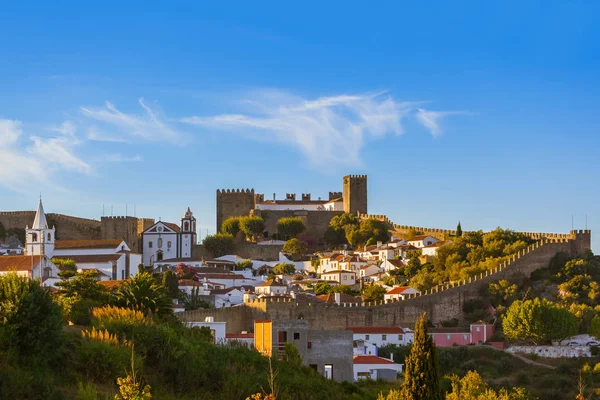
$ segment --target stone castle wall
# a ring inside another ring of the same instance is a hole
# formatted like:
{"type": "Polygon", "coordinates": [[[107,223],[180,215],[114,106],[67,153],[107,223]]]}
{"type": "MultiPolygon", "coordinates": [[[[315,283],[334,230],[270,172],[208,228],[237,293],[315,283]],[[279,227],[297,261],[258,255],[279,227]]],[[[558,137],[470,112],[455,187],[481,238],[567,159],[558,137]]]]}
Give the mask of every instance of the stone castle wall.
{"type": "Polygon", "coordinates": [[[270,235],[278,231],[277,230],[276,226],[279,219],[287,217],[298,217],[302,219],[307,229],[304,235],[315,243],[321,240],[325,234],[331,220],[335,216],[343,214],[343,211],[318,211],[296,210],[264,210],[254,209],[252,214],[263,218],[265,222],[265,227],[269,234],[270,235]]]}
{"type": "Polygon", "coordinates": [[[246,216],[255,208],[255,196],[254,189],[224,189],[222,190],[217,190],[216,194],[217,232],[219,232],[223,221],[231,217],[246,216]]]}
{"type": "MultiPolygon", "coordinates": [[[[233,254],[237,255],[243,258],[250,259],[270,261],[277,261],[279,258],[279,254],[282,250],[282,246],[274,245],[269,245],[265,246],[252,243],[239,243],[234,245],[233,254]]],[[[206,259],[211,259],[214,257],[201,245],[194,245],[192,249],[192,259],[200,259],[204,257],[206,259]]]]}
{"type": "Polygon", "coordinates": [[[368,213],[367,202],[368,198],[367,179],[367,175],[348,175],[343,177],[343,206],[346,213],[356,214],[357,213],[368,213]]]}
{"type": "Polygon", "coordinates": [[[254,319],[303,319],[308,320],[312,329],[344,329],[350,326],[396,326],[411,327],[423,312],[427,312],[427,318],[433,322],[455,318],[462,321],[462,310],[464,302],[479,297],[482,289],[490,283],[504,279],[511,280],[527,277],[537,269],[547,267],[551,258],[558,252],[565,252],[575,256],[591,248],[591,232],[587,231],[573,231],[565,237],[542,239],[492,270],[466,280],[437,286],[419,295],[400,301],[348,304],[344,305],[302,304],[294,303],[292,299],[256,299],[226,312],[219,310],[201,310],[179,315],[183,320],[203,320],[207,316],[213,316],[216,321],[228,322],[227,332],[234,332],[242,326],[242,330],[251,330],[254,319]]]}
{"type": "MultiPolygon", "coordinates": [[[[57,235],[57,239],[62,240],[87,239],[101,239],[101,225],[100,221],[89,219],[74,217],[60,214],[50,213],[46,215],[49,226],[56,228],[57,235]]],[[[27,226],[31,226],[35,218],[36,211],[17,211],[13,212],[0,212],[0,223],[7,229],[18,228],[23,229],[27,226]]]]}
{"type": "Polygon", "coordinates": [[[101,231],[102,239],[123,239],[130,248],[133,253],[142,253],[141,235],[144,230],[154,224],[154,219],[140,218],[129,216],[110,216],[101,218],[101,231]]]}

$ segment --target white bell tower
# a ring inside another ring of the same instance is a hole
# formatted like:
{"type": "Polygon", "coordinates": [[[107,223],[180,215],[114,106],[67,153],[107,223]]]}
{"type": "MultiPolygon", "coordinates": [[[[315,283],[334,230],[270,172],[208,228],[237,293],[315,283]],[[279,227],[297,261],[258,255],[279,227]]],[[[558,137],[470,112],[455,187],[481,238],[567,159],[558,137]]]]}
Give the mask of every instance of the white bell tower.
{"type": "Polygon", "coordinates": [[[179,249],[181,258],[192,258],[192,248],[196,243],[196,219],[188,206],[187,210],[181,220],[181,224],[180,239],[179,241],[180,245],[179,249]]]}
{"type": "Polygon", "coordinates": [[[53,254],[55,241],[55,228],[49,228],[46,218],[41,198],[40,199],[32,228],[26,227],[26,242],[25,251],[27,255],[44,255],[51,259],[53,254]]]}

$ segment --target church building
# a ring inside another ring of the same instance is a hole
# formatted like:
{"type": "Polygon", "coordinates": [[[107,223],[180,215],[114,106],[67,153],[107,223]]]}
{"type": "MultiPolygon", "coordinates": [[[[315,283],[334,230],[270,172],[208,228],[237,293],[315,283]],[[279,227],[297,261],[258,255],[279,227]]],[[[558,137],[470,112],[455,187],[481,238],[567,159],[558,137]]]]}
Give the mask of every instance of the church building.
{"type": "Polygon", "coordinates": [[[180,225],[159,221],[147,229],[142,233],[143,265],[150,266],[157,262],[164,260],[181,259],[190,259],[192,256],[192,249],[197,240],[196,227],[196,220],[189,207],[181,219],[180,225]]]}

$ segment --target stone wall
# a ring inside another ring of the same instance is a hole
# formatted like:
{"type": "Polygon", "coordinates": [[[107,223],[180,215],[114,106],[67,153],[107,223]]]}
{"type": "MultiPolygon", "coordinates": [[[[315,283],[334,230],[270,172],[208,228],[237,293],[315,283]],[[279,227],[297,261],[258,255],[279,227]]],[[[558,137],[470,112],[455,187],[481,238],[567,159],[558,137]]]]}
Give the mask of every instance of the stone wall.
{"type": "Polygon", "coordinates": [[[125,241],[133,253],[142,253],[141,238],[141,229],[145,226],[149,227],[153,224],[154,220],[150,219],[143,219],[130,216],[110,216],[101,218],[101,229],[102,239],[121,239],[125,241]]]}
{"type": "Polygon", "coordinates": [[[572,231],[567,238],[543,239],[528,247],[494,269],[463,281],[440,285],[419,295],[414,295],[405,300],[371,303],[362,303],[339,305],[311,304],[306,305],[293,303],[291,299],[255,299],[246,303],[244,307],[235,307],[248,310],[220,316],[218,310],[206,310],[205,316],[214,316],[216,320],[230,322],[237,327],[240,323],[239,318],[242,313],[247,324],[242,330],[251,330],[253,319],[304,319],[309,321],[311,329],[344,329],[350,326],[396,326],[411,327],[423,312],[427,312],[427,318],[433,322],[455,318],[462,321],[462,310],[464,302],[479,297],[482,288],[493,282],[504,279],[511,280],[527,277],[537,269],[547,267],[551,258],[558,252],[565,252],[575,256],[591,248],[590,231],[572,231]]]}
{"type": "MultiPolygon", "coordinates": [[[[282,246],[274,245],[267,245],[265,246],[252,243],[241,243],[239,244],[235,244],[233,254],[237,255],[243,258],[270,261],[277,261],[279,258],[279,254],[282,250],[282,246]]],[[[192,249],[192,259],[200,259],[202,258],[211,259],[214,257],[201,245],[194,245],[192,249]]]]}
{"type": "Polygon", "coordinates": [[[568,358],[591,357],[591,353],[590,346],[511,346],[504,351],[511,353],[531,354],[535,354],[540,357],[551,358],[568,358]]]}
{"type": "Polygon", "coordinates": [[[343,177],[343,204],[345,212],[354,214],[359,213],[368,213],[368,202],[367,175],[348,175],[343,177]]]}
{"type": "Polygon", "coordinates": [[[248,215],[255,207],[255,198],[254,189],[226,189],[216,191],[216,211],[217,217],[216,226],[217,232],[219,232],[222,224],[227,218],[248,215]]]}
{"type": "Polygon", "coordinates": [[[265,222],[265,227],[269,234],[277,232],[276,226],[279,219],[287,217],[298,217],[302,219],[308,230],[302,235],[304,235],[315,243],[317,243],[322,240],[332,218],[343,213],[342,211],[318,211],[296,210],[264,210],[254,209],[252,214],[263,218],[265,222]]]}
{"type": "MultiPolygon", "coordinates": [[[[56,238],[60,240],[65,240],[84,239],[88,240],[101,238],[101,225],[100,221],[89,219],[74,217],[60,214],[48,213],[46,215],[49,226],[56,228],[56,238]]],[[[31,226],[35,218],[35,211],[17,211],[13,212],[0,212],[0,222],[6,229],[17,228],[23,229],[27,226],[31,226]]]]}

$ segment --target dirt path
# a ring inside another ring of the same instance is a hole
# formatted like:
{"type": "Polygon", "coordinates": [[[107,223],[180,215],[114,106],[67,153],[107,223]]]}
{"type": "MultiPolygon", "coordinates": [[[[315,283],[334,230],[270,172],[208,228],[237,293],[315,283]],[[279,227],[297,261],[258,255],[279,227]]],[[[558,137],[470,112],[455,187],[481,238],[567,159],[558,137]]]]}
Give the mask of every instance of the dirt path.
{"type": "Polygon", "coordinates": [[[491,348],[496,351],[504,352],[504,353],[516,358],[528,364],[542,367],[550,369],[554,369],[557,367],[537,362],[526,357],[518,354],[508,352],[489,346],[491,348]]]}

